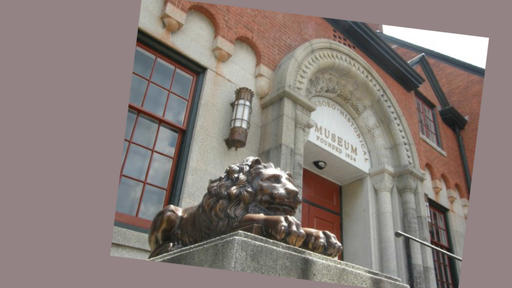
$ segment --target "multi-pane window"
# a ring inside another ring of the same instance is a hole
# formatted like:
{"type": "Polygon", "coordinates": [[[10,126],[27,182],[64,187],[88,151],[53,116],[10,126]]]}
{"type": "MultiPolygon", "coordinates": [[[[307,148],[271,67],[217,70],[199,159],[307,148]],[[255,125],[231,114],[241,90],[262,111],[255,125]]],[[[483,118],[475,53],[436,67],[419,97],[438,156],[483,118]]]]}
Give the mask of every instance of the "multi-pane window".
{"type": "MultiPolygon", "coordinates": [[[[448,230],[446,220],[446,216],[444,212],[430,205],[429,206],[429,228],[431,241],[432,245],[440,248],[448,252],[451,252],[448,236],[448,230]]],[[[451,288],[456,286],[454,276],[452,272],[451,261],[446,254],[441,253],[433,249],[433,258],[436,277],[437,285],[438,288],[451,288]]]]}
{"type": "Polygon", "coordinates": [[[416,103],[419,119],[420,133],[428,139],[433,143],[439,147],[441,146],[439,135],[436,123],[435,115],[433,107],[427,104],[422,100],[417,97],[416,99],[416,103]]]}
{"type": "Polygon", "coordinates": [[[188,112],[190,108],[196,76],[189,71],[149,48],[141,44],[137,44],[133,69],[126,129],[124,137],[123,156],[116,208],[116,220],[129,224],[147,228],[156,213],[168,202],[181,141],[187,125],[188,112]]]}

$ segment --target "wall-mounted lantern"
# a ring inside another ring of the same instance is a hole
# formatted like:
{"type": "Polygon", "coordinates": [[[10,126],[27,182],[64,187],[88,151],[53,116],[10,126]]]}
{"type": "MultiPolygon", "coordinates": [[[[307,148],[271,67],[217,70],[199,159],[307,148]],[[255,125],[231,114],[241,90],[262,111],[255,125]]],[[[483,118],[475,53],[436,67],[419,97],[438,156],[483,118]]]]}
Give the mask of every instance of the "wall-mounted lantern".
{"type": "Polygon", "coordinates": [[[240,148],[245,147],[247,139],[249,127],[250,127],[250,117],[252,109],[252,99],[254,95],[253,91],[245,87],[240,87],[235,92],[235,99],[233,103],[231,103],[233,110],[232,118],[230,124],[230,132],[229,137],[224,140],[229,149],[233,147],[236,149],[240,148]]]}

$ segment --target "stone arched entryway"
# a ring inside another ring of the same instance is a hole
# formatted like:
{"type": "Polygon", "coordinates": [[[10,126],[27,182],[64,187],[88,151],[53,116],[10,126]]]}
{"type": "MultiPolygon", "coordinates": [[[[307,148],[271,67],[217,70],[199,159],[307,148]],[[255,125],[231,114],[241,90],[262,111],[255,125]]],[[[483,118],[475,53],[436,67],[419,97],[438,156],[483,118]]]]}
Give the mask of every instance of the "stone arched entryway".
{"type": "Polygon", "coordinates": [[[403,278],[412,273],[415,287],[426,287],[424,283],[432,276],[425,277],[424,270],[431,266],[423,261],[425,251],[413,242],[410,246],[409,270],[405,258],[405,252],[402,243],[394,237],[394,231],[400,229],[411,235],[419,237],[424,231],[417,217],[422,208],[417,204],[420,196],[418,181],[422,181],[423,177],[419,165],[416,150],[406,122],[393,96],[383,81],[370,65],[354,51],[336,42],[325,39],[316,39],[302,45],[286,56],[276,69],[270,94],[261,100],[262,110],[262,120],[260,150],[260,157],[292,172],[299,186],[301,186],[304,163],[304,148],[310,128],[312,127],[311,114],[315,107],[310,98],[319,96],[330,99],[342,107],[354,120],[367,144],[371,164],[369,173],[361,182],[361,188],[367,196],[363,202],[368,212],[367,219],[363,224],[367,226],[369,240],[367,245],[370,252],[360,264],[394,276],[403,278]]]}

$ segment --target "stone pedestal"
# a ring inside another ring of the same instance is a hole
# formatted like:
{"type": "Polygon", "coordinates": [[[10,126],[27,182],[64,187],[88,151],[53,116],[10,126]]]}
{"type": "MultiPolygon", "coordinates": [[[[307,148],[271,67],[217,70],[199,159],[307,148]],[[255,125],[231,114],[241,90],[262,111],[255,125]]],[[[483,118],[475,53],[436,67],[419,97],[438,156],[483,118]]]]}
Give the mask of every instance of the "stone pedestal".
{"type": "Polygon", "coordinates": [[[404,288],[409,287],[398,279],[355,265],[320,255],[245,232],[239,231],[190,246],[150,259],[152,261],[173,263],[245,272],[252,272],[266,275],[286,277],[361,287],[396,288],[404,288]]]}

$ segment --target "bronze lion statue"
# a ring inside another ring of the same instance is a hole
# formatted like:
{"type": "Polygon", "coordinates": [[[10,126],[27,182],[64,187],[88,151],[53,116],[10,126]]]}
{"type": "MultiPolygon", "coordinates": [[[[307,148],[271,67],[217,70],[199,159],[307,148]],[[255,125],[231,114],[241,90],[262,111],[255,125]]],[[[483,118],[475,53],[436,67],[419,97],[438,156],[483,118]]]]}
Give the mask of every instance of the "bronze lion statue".
{"type": "Polygon", "coordinates": [[[248,157],[241,163],[228,166],[223,176],[210,181],[207,191],[199,205],[183,209],[172,205],[165,206],[155,217],[150,228],[149,243],[151,249],[150,258],[190,245],[238,230],[243,230],[331,257],[336,257],[342,252],[342,247],[335,235],[327,231],[320,231],[315,229],[301,227],[301,223],[293,217],[301,200],[298,195],[298,190],[294,184],[290,173],[274,167],[273,163],[263,163],[258,157],[248,157]]]}

